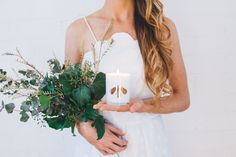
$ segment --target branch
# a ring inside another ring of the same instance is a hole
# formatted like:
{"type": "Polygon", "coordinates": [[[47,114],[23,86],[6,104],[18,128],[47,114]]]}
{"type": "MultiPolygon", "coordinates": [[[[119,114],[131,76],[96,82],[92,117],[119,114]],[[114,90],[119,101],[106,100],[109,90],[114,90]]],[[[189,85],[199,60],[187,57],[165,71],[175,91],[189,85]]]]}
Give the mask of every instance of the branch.
{"type": "Polygon", "coordinates": [[[21,54],[19,50],[16,48],[16,49],[17,54],[15,55],[22,59],[23,63],[35,70],[40,76],[40,78],[44,78],[43,74],[36,69],[34,65],[30,64],[21,54]]]}
{"type": "Polygon", "coordinates": [[[16,48],[16,52],[18,53],[14,54],[16,53],[5,53],[2,55],[8,55],[15,56],[21,59],[22,60],[16,60],[19,62],[28,66],[34,70],[35,72],[36,70],[36,73],[41,77],[39,78],[44,78],[43,74],[36,69],[34,65],[31,64],[23,57],[18,49],[19,48],[16,48]]]}

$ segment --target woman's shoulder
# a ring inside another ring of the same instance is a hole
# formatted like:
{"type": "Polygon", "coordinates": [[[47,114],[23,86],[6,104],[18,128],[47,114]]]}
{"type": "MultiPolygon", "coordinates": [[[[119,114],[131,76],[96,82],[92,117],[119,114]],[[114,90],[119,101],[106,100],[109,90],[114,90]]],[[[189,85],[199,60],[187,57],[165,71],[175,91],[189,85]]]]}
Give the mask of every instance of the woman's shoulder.
{"type": "Polygon", "coordinates": [[[74,37],[78,40],[82,40],[86,39],[86,35],[88,35],[88,27],[84,19],[84,17],[88,18],[86,19],[96,17],[97,12],[93,12],[95,13],[92,13],[88,15],[80,17],[76,19],[70,23],[69,24],[67,27],[66,31],[66,35],[67,37],[69,36],[70,38],[74,38],[74,37]]]}
{"type": "Polygon", "coordinates": [[[67,30],[66,32],[69,33],[74,33],[72,34],[76,33],[75,34],[83,32],[84,34],[84,32],[87,28],[84,18],[84,17],[89,18],[96,17],[98,13],[98,11],[92,13],[78,18],[73,21],[68,25],[67,30]]]}
{"type": "Polygon", "coordinates": [[[176,30],[176,26],[174,21],[170,18],[165,16],[164,19],[164,24],[169,28],[171,32],[175,32],[176,30]]]}
{"type": "Polygon", "coordinates": [[[66,34],[69,35],[74,35],[72,36],[78,35],[85,30],[85,25],[83,19],[84,18],[79,18],[71,22],[68,26],[66,30],[66,34]]]}
{"type": "MultiPolygon", "coordinates": [[[[66,60],[69,60],[74,63],[74,62],[78,62],[80,59],[81,54],[87,50],[92,45],[88,43],[90,36],[90,35],[88,27],[84,19],[84,17],[81,17],[76,19],[70,23],[68,25],[65,32],[65,56],[66,60]]],[[[87,14],[86,18],[88,16],[87,14]]]]}

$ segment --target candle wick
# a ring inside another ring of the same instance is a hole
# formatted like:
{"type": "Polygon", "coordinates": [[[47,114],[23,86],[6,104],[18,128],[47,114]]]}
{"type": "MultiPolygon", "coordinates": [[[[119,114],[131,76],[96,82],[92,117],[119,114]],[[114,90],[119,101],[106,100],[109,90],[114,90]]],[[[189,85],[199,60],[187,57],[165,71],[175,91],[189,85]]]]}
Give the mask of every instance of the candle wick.
{"type": "Polygon", "coordinates": [[[119,91],[119,85],[117,83],[116,90],[117,98],[119,98],[119,94],[118,89],[119,91]]]}

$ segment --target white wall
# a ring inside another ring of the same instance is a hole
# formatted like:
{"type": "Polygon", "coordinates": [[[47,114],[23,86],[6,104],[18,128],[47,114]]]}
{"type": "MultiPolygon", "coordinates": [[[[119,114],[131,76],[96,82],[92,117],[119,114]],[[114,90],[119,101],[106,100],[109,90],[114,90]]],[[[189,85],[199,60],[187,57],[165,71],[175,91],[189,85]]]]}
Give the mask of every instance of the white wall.
{"type": "MultiPolygon", "coordinates": [[[[165,0],[166,14],[173,19],[177,26],[182,47],[183,55],[187,71],[191,96],[191,107],[187,112],[167,115],[164,118],[170,141],[173,151],[174,157],[212,157],[232,157],[236,156],[236,124],[234,121],[236,118],[236,104],[235,97],[236,77],[234,60],[236,56],[234,48],[235,44],[236,26],[236,12],[234,9],[236,2],[232,0],[227,0],[223,1],[217,0],[199,0],[193,1],[187,0],[169,1],[165,0]]],[[[81,0],[73,0],[69,1],[61,0],[53,1],[39,0],[41,1],[29,0],[14,1],[12,0],[0,0],[0,53],[7,52],[14,52],[16,47],[20,49],[23,55],[30,61],[43,71],[47,68],[46,64],[46,60],[53,57],[53,52],[63,62],[64,42],[64,35],[66,28],[70,22],[83,15],[86,15],[98,8],[103,4],[103,0],[86,0],[86,2],[81,0]]],[[[78,136],[74,138],[70,134],[69,130],[65,132],[59,132],[49,129],[39,127],[33,120],[28,124],[18,122],[18,115],[8,115],[4,113],[0,113],[0,157],[48,157],[55,156],[60,157],[73,156],[73,149],[75,144],[83,145],[84,141],[78,136]]],[[[0,68],[8,69],[19,66],[13,58],[0,56],[0,68]]]]}

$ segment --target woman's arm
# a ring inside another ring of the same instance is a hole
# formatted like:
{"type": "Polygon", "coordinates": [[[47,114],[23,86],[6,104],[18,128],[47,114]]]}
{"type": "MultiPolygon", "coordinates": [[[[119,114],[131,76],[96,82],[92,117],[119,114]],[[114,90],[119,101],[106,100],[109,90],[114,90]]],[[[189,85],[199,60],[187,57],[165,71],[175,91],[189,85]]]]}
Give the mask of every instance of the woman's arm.
{"type": "MultiPolygon", "coordinates": [[[[92,121],[84,122],[80,122],[78,121],[76,125],[77,128],[79,133],[91,144],[98,149],[101,153],[105,155],[109,154],[113,154],[117,152],[123,151],[127,146],[127,142],[126,140],[122,140],[117,136],[123,136],[124,134],[121,130],[116,128],[110,124],[105,124],[105,132],[103,138],[99,140],[97,140],[97,136],[95,128],[91,126],[92,121]]],[[[65,46],[65,64],[68,62],[72,64],[80,63],[81,58],[81,54],[83,50],[83,43],[84,37],[83,39],[81,35],[85,36],[86,34],[84,24],[82,19],[79,19],[71,24],[67,29],[66,33],[65,46]]]]}
{"type": "MultiPolygon", "coordinates": [[[[172,58],[174,65],[172,73],[170,78],[169,81],[173,89],[173,95],[161,98],[161,99],[156,102],[155,103],[154,108],[150,107],[146,109],[148,112],[165,113],[180,112],[186,110],[190,105],[190,97],[188,88],[187,77],[184,63],[181,51],[178,35],[175,24],[169,19],[166,19],[166,24],[169,28],[171,32],[171,40],[172,58]]],[[[150,104],[151,99],[144,100],[145,105],[146,104],[150,104]]],[[[145,106],[149,106],[151,105],[147,105],[145,106]]]]}
{"type": "Polygon", "coordinates": [[[69,25],[69,26],[66,31],[65,38],[65,65],[68,62],[72,63],[70,64],[75,64],[79,62],[81,58],[81,50],[80,46],[82,46],[78,43],[82,43],[82,39],[79,36],[81,29],[82,28],[78,27],[82,21],[76,21],[69,25]]]}
{"type": "Polygon", "coordinates": [[[102,110],[108,110],[122,112],[127,112],[125,111],[134,112],[140,112],[161,113],[165,113],[180,112],[186,110],[190,105],[190,97],[188,88],[186,72],[181,51],[178,35],[175,25],[170,19],[166,19],[165,21],[171,32],[171,39],[172,58],[174,65],[173,70],[170,77],[169,82],[173,89],[173,93],[171,96],[167,96],[163,97],[155,102],[154,101],[154,105],[151,105],[151,100],[153,99],[148,99],[140,100],[134,99],[129,102],[129,104],[121,106],[117,106],[109,105],[105,103],[98,103],[100,104],[94,106],[94,108],[102,110]]]}

